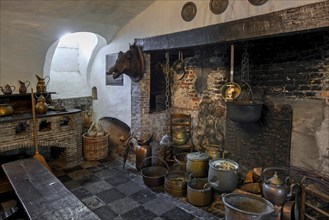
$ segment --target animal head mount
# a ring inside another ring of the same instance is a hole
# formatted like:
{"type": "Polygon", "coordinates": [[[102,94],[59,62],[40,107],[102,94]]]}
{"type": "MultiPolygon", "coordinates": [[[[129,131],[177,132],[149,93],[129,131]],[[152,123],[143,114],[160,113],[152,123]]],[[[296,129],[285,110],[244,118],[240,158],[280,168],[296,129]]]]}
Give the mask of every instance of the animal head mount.
{"type": "Polygon", "coordinates": [[[144,58],[141,50],[135,43],[132,45],[130,45],[130,49],[124,53],[121,50],[118,54],[118,57],[115,64],[107,70],[106,74],[109,75],[113,74],[112,75],[114,79],[118,78],[121,74],[125,74],[130,77],[132,81],[136,82],[140,81],[143,77],[144,71],[144,58]]]}

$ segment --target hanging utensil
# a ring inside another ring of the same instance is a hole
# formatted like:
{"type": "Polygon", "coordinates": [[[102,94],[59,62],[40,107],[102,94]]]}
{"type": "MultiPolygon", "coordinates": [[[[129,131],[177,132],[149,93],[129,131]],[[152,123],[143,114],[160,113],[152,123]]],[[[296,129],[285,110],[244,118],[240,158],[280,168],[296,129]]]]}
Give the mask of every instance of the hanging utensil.
{"type": "Polygon", "coordinates": [[[178,79],[181,80],[185,75],[185,63],[183,59],[183,52],[181,51],[179,51],[178,59],[174,62],[172,69],[179,75],[183,75],[178,79]]]}
{"type": "Polygon", "coordinates": [[[232,101],[237,98],[238,98],[241,92],[241,90],[240,86],[236,83],[233,82],[234,74],[234,46],[232,43],[231,48],[230,67],[230,81],[222,86],[221,90],[222,92],[222,96],[224,97],[225,101],[232,101]]]}
{"type": "Polygon", "coordinates": [[[164,70],[164,71],[166,75],[166,99],[165,103],[166,109],[166,115],[167,131],[165,135],[161,138],[160,143],[161,147],[162,146],[168,147],[173,144],[171,136],[169,134],[169,123],[168,125],[169,117],[169,96],[170,90],[169,92],[170,86],[170,75],[169,58],[169,54],[167,51],[165,55],[166,59],[166,64],[164,70]]]}

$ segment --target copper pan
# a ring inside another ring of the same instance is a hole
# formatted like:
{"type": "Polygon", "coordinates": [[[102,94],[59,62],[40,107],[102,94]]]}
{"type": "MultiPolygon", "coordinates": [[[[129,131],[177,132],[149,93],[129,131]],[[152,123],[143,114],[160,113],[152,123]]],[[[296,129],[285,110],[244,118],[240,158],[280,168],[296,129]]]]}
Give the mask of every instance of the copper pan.
{"type": "Polygon", "coordinates": [[[295,205],[295,201],[288,201],[286,202],[285,202],[282,208],[281,214],[282,216],[282,220],[293,220],[295,219],[294,210],[295,205]]]}

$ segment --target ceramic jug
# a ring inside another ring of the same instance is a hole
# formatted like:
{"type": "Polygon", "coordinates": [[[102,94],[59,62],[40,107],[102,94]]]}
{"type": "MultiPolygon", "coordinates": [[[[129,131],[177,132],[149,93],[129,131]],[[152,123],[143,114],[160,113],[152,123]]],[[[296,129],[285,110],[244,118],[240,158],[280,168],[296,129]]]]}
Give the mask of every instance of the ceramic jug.
{"type": "Polygon", "coordinates": [[[37,75],[36,76],[38,80],[36,87],[36,91],[39,93],[45,93],[46,91],[46,87],[48,84],[50,80],[50,78],[51,77],[47,76],[44,78],[41,77],[37,75]]]}
{"type": "Polygon", "coordinates": [[[1,91],[6,95],[9,95],[13,93],[14,90],[15,92],[15,86],[11,86],[7,84],[4,88],[0,86],[1,91]]]}
{"type": "Polygon", "coordinates": [[[24,82],[20,80],[18,80],[20,84],[19,91],[20,94],[26,94],[27,90],[28,86],[29,88],[30,83],[31,82],[27,81],[24,82]]]}

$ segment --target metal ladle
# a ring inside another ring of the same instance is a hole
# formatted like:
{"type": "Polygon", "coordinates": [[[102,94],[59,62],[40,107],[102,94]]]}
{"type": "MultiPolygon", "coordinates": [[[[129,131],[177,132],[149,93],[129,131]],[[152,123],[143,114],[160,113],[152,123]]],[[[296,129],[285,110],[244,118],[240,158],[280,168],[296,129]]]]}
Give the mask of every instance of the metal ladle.
{"type": "Polygon", "coordinates": [[[231,51],[230,64],[231,65],[230,72],[230,80],[229,82],[224,84],[221,89],[222,93],[223,98],[224,96],[225,101],[232,101],[237,98],[238,98],[241,92],[241,90],[240,86],[236,83],[233,82],[234,70],[234,46],[232,43],[231,47],[231,51]]]}

